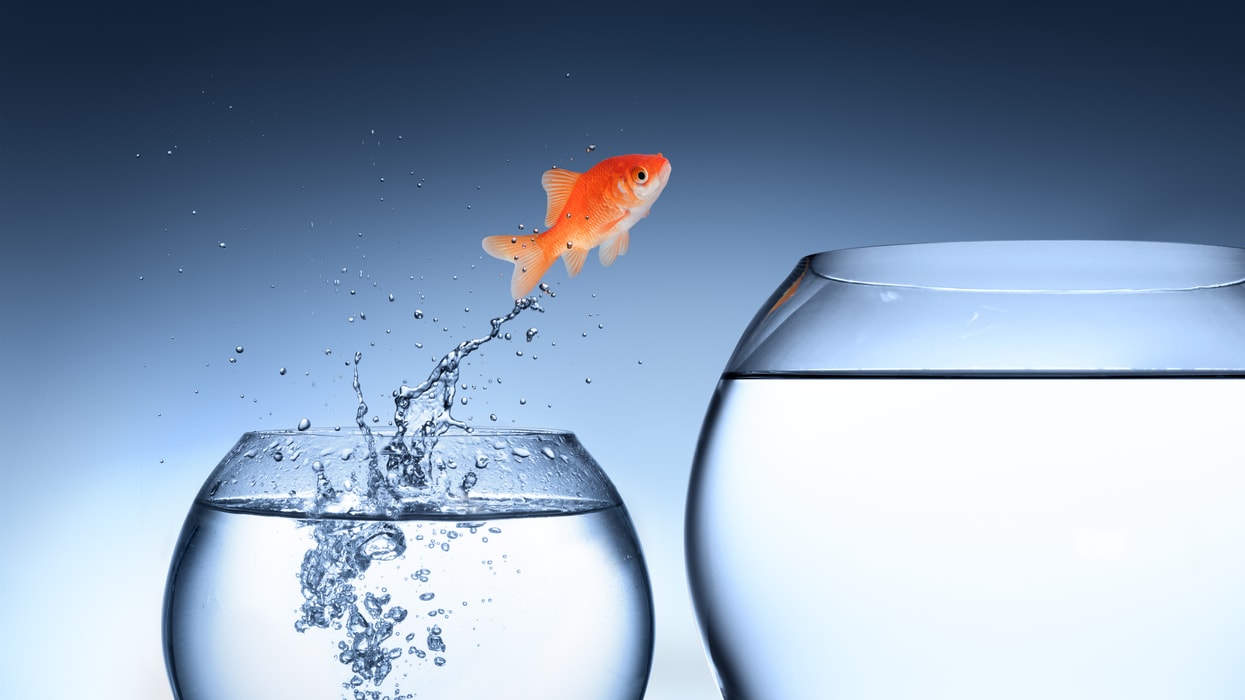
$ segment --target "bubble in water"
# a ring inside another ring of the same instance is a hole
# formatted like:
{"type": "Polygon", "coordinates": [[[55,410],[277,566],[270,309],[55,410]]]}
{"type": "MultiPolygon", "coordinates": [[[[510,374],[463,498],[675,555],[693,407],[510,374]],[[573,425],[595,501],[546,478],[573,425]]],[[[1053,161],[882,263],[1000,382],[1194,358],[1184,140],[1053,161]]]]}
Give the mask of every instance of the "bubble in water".
{"type": "Polygon", "coordinates": [[[311,423],[309,419],[304,418],[299,421],[297,428],[298,431],[306,431],[311,427],[311,423]]]}
{"type": "Polygon", "coordinates": [[[219,242],[219,248],[223,249],[227,247],[225,242],[219,242]]]}
{"type": "Polygon", "coordinates": [[[424,316],[424,312],[420,309],[416,309],[414,312],[414,318],[417,319],[422,319],[424,316]]]}
{"type": "Polygon", "coordinates": [[[241,355],[244,351],[244,347],[240,345],[235,347],[235,352],[241,355]]]}
{"type": "Polygon", "coordinates": [[[232,364],[236,364],[236,358],[230,357],[228,361],[232,364]]]}
{"type": "Polygon", "coordinates": [[[392,303],[395,299],[394,295],[392,293],[388,295],[388,300],[392,303]]]}
{"type": "Polygon", "coordinates": [[[435,625],[430,628],[426,643],[427,648],[431,651],[438,652],[445,652],[446,646],[441,635],[442,631],[439,626],[435,625]]]}
{"type": "Polygon", "coordinates": [[[531,342],[538,332],[538,329],[533,327],[534,328],[529,328],[526,332],[526,338],[527,342],[531,342]]]}
{"type": "Polygon", "coordinates": [[[592,381],[591,377],[586,377],[585,379],[585,383],[587,384],[591,384],[593,382],[592,381]]]}
{"type": "Polygon", "coordinates": [[[586,152],[590,153],[594,151],[597,148],[595,144],[590,144],[585,148],[586,152]]]}
{"type": "Polygon", "coordinates": [[[279,367],[279,374],[283,376],[285,375],[287,371],[285,367],[281,367],[280,369],[279,367]]]}

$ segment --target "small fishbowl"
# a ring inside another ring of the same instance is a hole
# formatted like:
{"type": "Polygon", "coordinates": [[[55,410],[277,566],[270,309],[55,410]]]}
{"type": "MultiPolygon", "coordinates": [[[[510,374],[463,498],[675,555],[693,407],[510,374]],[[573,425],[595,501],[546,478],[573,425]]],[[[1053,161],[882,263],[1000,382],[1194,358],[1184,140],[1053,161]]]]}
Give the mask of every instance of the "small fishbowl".
{"type": "Polygon", "coordinates": [[[1225,700],[1245,697],[1241,654],[1245,641],[1245,249],[1172,243],[1109,241],[1006,241],[885,246],[834,251],[805,257],[757,312],[732,355],[711,400],[693,465],[686,515],[687,565],[697,618],[724,697],[730,700],[823,700],[1123,698],[1225,700]]]}
{"type": "Polygon", "coordinates": [[[613,484],[571,432],[476,429],[439,435],[394,438],[363,431],[275,431],[246,433],[211,473],[191,507],[173,557],[165,593],[164,644],[170,681],[178,700],[491,698],[500,697],[639,700],[644,694],[652,661],[654,623],[649,579],[633,524],[613,484]]]}

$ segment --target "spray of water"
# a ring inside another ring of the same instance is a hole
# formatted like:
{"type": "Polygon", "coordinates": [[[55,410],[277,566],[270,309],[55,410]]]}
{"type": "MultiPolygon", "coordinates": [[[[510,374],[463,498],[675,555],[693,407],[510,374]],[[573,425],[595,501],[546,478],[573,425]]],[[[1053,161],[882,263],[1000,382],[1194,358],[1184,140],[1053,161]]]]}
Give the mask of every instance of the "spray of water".
{"type": "MultiPolygon", "coordinates": [[[[327,518],[310,520],[314,544],[305,554],[299,575],[304,602],[294,626],[299,633],[315,628],[341,630],[345,637],[339,641],[337,659],[353,673],[343,685],[358,700],[380,700],[381,694],[364,686],[380,687],[391,671],[393,662],[407,652],[423,659],[428,653],[411,645],[405,652],[394,630],[407,616],[407,609],[390,602],[391,595],[367,592],[360,601],[355,585],[373,563],[401,557],[407,546],[401,529],[391,523],[327,518]]],[[[353,384],[357,399],[356,423],[368,447],[368,509],[398,515],[401,499],[417,497],[433,507],[450,499],[465,499],[476,478],[470,471],[460,482],[452,483],[432,458],[438,437],[453,429],[470,432],[471,428],[451,415],[461,362],[479,347],[501,335],[503,326],[526,310],[544,311],[534,296],[517,300],[509,313],[491,320],[489,335],[464,341],[442,358],[427,379],[414,387],[404,385],[394,391],[396,432],[378,451],[375,436],[365,421],[368,413],[359,378],[360,351],[355,353],[353,384]]],[[[341,507],[343,493],[324,477],[322,466],[318,471],[317,506],[326,514],[341,507]]],[[[440,626],[431,627],[425,645],[439,667],[444,664],[446,646],[440,626]]]]}

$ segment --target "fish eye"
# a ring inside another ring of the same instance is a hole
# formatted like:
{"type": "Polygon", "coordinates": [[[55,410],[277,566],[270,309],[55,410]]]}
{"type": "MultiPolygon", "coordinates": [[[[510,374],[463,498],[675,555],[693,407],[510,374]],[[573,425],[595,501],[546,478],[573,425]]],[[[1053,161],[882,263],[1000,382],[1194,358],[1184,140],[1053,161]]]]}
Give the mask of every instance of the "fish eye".
{"type": "Polygon", "coordinates": [[[633,177],[637,182],[642,183],[646,182],[648,178],[648,174],[646,169],[642,167],[636,169],[633,173],[633,177]]]}

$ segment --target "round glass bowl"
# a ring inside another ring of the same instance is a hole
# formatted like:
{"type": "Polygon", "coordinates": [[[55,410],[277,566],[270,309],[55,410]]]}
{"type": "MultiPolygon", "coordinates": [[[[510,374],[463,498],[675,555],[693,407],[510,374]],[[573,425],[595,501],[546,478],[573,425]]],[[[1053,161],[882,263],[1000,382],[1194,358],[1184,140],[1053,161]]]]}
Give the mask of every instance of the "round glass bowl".
{"type": "Polygon", "coordinates": [[[245,434],[208,478],[190,510],[173,559],[166,590],[164,636],[168,672],[178,700],[235,700],[281,698],[492,698],[497,696],[637,700],[643,696],[652,659],[653,619],[650,585],[633,524],[610,480],[570,432],[476,430],[469,433],[397,440],[353,432],[255,432],[245,434]]]}
{"type": "Polygon", "coordinates": [[[842,250],[808,256],[762,306],[744,333],[711,401],[694,462],[687,509],[687,563],[696,614],[725,698],[733,699],[894,698],[1245,698],[1238,651],[1245,643],[1245,507],[1245,250],[1227,247],[1109,241],[1016,241],[910,245],[842,250]]]}

